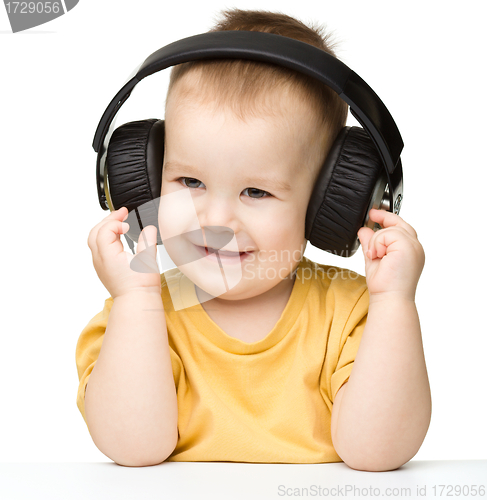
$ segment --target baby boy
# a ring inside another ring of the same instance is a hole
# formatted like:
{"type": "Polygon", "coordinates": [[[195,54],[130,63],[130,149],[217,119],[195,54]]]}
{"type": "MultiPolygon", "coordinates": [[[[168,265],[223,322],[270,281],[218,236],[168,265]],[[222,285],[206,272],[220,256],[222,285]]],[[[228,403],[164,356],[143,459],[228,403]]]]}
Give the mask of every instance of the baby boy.
{"type": "MultiPolygon", "coordinates": [[[[78,405],[97,447],[117,464],[129,466],[146,466],[168,461],[220,461],[274,463],[318,463],[343,461],[351,468],[368,471],[385,471],[400,467],[417,453],[427,432],[431,414],[431,398],[414,295],[424,264],[424,252],[414,229],[395,213],[372,209],[368,216],[384,228],[376,232],[363,226],[358,233],[365,261],[366,277],[305,259],[305,216],[312,189],[329,148],[346,121],[347,107],[331,90],[289,70],[251,61],[190,62],[173,67],[166,103],[162,198],[184,190],[190,194],[201,228],[228,228],[235,236],[218,256],[228,266],[240,266],[241,278],[236,285],[208,300],[214,256],[200,243],[202,272],[192,275],[177,268],[162,274],[133,272],[119,236],[127,231],[127,208],[114,211],[91,230],[88,241],[97,275],[110,293],[103,310],[91,320],[81,334],[76,353],[79,378],[78,405]],[[174,308],[168,285],[190,300],[190,307],[174,308]]],[[[214,30],[247,30],[266,31],[301,40],[334,54],[322,29],[309,27],[285,14],[229,9],[214,30]]],[[[156,228],[149,225],[139,239],[137,254],[156,244],[156,228]]]]}

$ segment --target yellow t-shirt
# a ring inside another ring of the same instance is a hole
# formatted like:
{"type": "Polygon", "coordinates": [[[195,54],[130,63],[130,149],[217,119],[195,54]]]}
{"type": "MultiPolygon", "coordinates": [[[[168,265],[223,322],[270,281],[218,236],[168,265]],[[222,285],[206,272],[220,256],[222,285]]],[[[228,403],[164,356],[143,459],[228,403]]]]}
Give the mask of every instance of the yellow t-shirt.
{"type": "MultiPolygon", "coordinates": [[[[196,298],[194,285],[176,268],[161,274],[162,292],[174,379],[177,392],[179,436],[177,446],[166,461],[221,461],[267,463],[316,463],[341,462],[331,441],[331,413],[335,396],[339,389],[349,379],[367,317],[369,298],[365,277],[347,269],[315,263],[304,257],[299,264],[290,298],[278,322],[265,338],[255,343],[247,343],[226,334],[208,315],[196,298]],[[178,287],[183,301],[196,305],[181,309],[174,307],[171,298],[178,287]]],[[[85,420],[84,401],[85,387],[100,351],[109,313],[114,300],[110,297],[105,302],[104,309],[91,320],[81,333],[76,350],[76,360],[80,382],[77,397],[77,405],[85,420]]],[[[250,329],[258,318],[249,318],[250,329]]]]}

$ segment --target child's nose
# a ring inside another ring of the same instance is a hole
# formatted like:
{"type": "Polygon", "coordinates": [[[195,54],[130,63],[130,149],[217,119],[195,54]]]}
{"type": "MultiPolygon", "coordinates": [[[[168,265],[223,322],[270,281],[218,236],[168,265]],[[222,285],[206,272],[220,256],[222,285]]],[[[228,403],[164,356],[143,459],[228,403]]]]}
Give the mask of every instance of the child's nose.
{"type": "Polygon", "coordinates": [[[235,240],[235,235],[234,231],[230,228],[225,226],[202,226],[203,241],[203,245],[217,250],[230,247],[235,247],[235,251],[237,251],[235,240]]]}
{"type": "Polygon", "coordinates": [[[200,226],[207,227],[221,228],[220,230],[216,229],[214,230],[215,234],[224,231],[233,231],[235,234],[239,229],[240,224],[237,210],[229,200],[222,197],[221,198],[212,200],[206,200],[200,205],[196,206],[197,210],[196,210],[200,226]]]}

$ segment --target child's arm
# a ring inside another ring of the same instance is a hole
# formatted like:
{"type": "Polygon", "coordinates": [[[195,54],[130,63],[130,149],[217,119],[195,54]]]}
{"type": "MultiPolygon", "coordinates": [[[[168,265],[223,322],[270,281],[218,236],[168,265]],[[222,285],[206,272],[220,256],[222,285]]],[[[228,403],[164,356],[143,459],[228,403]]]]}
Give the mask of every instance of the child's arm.
{"type": "Polygon", "coordinates": [[[338,454],[349,467],[360,470],[381,471],[396,469],[411,459],[418,451],[424,439],[429,426],[431,414],[431,397],[422,344],[420,325],[415,303],[401,298],[371,298],[367,320],[349,381],[338,392],[333,406],[332,425],[333,444],[338,454]]]}
{"type": "Polygon", "coordinates": [[[96,446],[108,457],[120,465],[133,466],[147,466],[163,462],[175,449],[178,437],[177,421],[178,415],[176,393],[171,363],[163,303],[160,294],[141,291],[116,297],[112,305],[100,354],[88,381],[85,397],[85,412],[89,431],[96,446]]]}
{"type": "Polygon", "coordinates": [[[371,218],[385,227],[374,235],[373,231],[361,229],[360,236],[366,262],[367,283],[370,297],[367,320],[349,381],[338,392],[334,402],[332,418],[332,437],[334,446],[338,454],[346,464],[355,469],[373,471],[382,471],[396,469],[411,459],[419,450],[429,426],[431,415],[431,396],[423,350],[419,318],[414,300],[416,287],[424,264],[424,252],[416,237],[416,232],[398,216],[387,211],[371,211],[371,218]]]}
{"type": "Polygon", "coordinates": [[[176,447],[178,437],[177,420],[178,416],[176,392],[171,363],[166,323],[161,293],[161,279],[155,259],[156,239],[155,226],[150,226],[142,231],[137,248],[137,254],[133,257],[124,250],[119,238],[127,229],[122,223],[129,213],[124,207],[112,213],[91,230],[87,243],[92,251],[94,267],[100,279],[112,296],[113,300],[99,356],[89,378],[85,395],[85,414],[89,430],[94,442],[101,451],[118,464],[132,466],[154,465],[165,460],[176,447]],[[129,264],[134,257],[146,265],[149,272],[134,272],[129,264]]]}

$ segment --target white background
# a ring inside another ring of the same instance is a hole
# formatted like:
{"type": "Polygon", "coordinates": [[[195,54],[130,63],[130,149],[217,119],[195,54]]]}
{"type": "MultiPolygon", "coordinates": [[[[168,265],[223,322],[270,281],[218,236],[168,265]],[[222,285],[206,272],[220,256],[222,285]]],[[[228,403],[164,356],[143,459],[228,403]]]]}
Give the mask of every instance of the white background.
{"type": "MultiPolygon", "coordinates": [[[[232,7],[280,11],[306,22],[324,23],[340,43],[337,54],[375,90],[392,113],[404,139],[404,201],[400,216],[415,228],[427,257],[416,295],[433,401],[433,413],[429,433],[414,460],[487,459],[485,354],[487,349],[485,319],[485,240],[486,133],[484,4],[479,2],[349,0],[345,2],[270,0],[183,2],[108,0],[101,2],[83,0],[65,16],[26,32],[11,34],[6,12],[0,8],[0,153],[3,220],[2,268],[1,361],[0,461],[110,461],[94,445],[76,405],[78,382],[74,352],[79,334],[90,319],[101,310],[108,293],[96,275],[86,241],[90,229],[108,214],[99,207],[95,182],[95,153],[91,146],[96,126],[108,103],[138,64],[155,50],[178,39],[209,30],[221,8],[232,7]]],[[[136,119],[162,118],[168,71],[140,82],[120,113],[117,124],[136,119]]],[[[315,261],[365,273],[362,251],[347,259],[319,251],[309,244],[305,255],[315,261]]]]}

